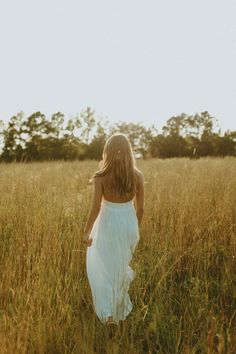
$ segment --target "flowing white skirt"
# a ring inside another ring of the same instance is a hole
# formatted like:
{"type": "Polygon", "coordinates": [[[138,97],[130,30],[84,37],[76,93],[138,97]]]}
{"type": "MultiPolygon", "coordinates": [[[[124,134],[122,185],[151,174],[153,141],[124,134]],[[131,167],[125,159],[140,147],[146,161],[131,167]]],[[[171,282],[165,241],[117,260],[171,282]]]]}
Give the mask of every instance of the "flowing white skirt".
{"type": "Polygon", "coordinates": [[[133,201],[122,203],[114,203],[103,199],[101,205],[100,211],[91,231],[89,238],[93,239],[92,245],[87,247],[86,262],[86,269],[92,295],[94,308],[97,315],[101,322],[105,323],[108,317],[111,315],[118,325],[120,320],[124,320],[132,310],[133,306],[128,292],[130,284],[135,276],[135,272],[129,265],[136,246],[139,240],[139,232],[138,221],[133,201]]]}

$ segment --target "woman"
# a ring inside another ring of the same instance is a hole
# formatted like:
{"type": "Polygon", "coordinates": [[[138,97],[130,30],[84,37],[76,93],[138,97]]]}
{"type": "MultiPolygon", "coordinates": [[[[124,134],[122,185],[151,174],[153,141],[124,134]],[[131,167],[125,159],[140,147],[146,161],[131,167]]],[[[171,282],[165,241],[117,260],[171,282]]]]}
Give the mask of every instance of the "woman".
{"type": "Polygon", "coordinates": [[[128,293],[130,282],[135,278],[135,273],[129,265],[136,246],[139,240],[139,227],[143,216],[144,196],[144,178],[142,172],[137,169],[135,162],[131,145],[126,135],[121,133],[114,133],[106,142],[103,151],[102,160],[100,164],[100,170],[93,175],[90,181],[94,181],[94,197],[93,204],[90,210],[84,232],[83,240],[87,246],[86,265],[87,274],[92,294],[95,311],[98,317],[102,323],[107,324],[113,323],[118,324],[120,320],[124,320],[132,310],[133,306],[128,293]]]}

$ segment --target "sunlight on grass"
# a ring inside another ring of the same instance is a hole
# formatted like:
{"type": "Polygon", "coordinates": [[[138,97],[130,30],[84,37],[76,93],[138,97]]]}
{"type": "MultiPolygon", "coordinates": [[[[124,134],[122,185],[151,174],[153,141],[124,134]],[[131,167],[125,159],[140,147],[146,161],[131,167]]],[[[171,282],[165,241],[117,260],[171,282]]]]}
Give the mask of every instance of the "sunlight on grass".
{"type": "Polygon", "coordinates": [[[132,261],[132,268],[137,272],[129,291],[134,308],[124,323],[117,328],[111,341],[107,328],[95,316],[85,267],[86,249],[81,240],[83,230],[92,198],[93,188],[87,181],[98,167],[97,161],[36,163],[26,164],[0,164],[0,216],[1,244],[0,263],[1,274],[0,291],[0,353],[121,353],[125,354],[146,353],[233,353],[236,343],[236,246],[236,160],[232,158],[218,159],[206,159],[195,160],[181,159],[137,161],[138,167],[144,172],[146,193],[145,210],[140,233],[140,240],[132,261]]]}

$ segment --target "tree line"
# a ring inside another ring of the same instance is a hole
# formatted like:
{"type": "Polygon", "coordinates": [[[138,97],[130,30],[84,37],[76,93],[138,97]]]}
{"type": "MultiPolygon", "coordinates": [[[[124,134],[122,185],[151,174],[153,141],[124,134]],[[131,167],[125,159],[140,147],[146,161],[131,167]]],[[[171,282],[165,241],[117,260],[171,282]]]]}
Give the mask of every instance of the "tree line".
{"type": "Polygon", "coordinates": [[[183,157],[197,158],[205,156],[236,156],[236,131],[227,131],[222,135],[216,118],[212,117],[207,111],[190,115],[184,113],[171,117],[159,131],[154,125],[147,127],[141,123],[129,123],[120,121],[111,125],[107,120],[96,117],[95,111],[88,107],[82,112],[67,120],[62,112],[53,113],[50,118],[38,111],[25,118],[23,111],[11,117],[6,126],[0,119],[0,162],[23,162],[53,160],[68,160],[101,159],[103,147],[107,138],[115,132],[126,133],[130,140],[136,156],[144,158],[156,157],[160,158],[183,157]]]}

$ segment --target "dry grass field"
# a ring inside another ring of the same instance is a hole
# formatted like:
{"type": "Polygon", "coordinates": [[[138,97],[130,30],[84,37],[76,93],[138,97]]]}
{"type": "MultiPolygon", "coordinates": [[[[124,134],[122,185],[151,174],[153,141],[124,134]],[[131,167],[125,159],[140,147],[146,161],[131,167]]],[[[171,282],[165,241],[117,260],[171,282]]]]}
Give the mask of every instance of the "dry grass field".
{"type": "Polygon", "coordinates": [[[134,307],[127,319],[111,334],[105,326],[100,323],[94,312],[85,266],[86,248],[80,241],[92,198],[93,186],[88,184],[88,179],[98,167],[98,161],[58,162],[0,165],[0,353],[20,354],[25,353],[121,354],[156,353],[197,353],[236,353],[236,159],[206,159],[197,160],[180,159],[137,161],[137,166],[143,171],[146,182],[145,212],[140,230],[140,241],[136,249],[131,265],[137,274],[129,290],[134,307]]]}

